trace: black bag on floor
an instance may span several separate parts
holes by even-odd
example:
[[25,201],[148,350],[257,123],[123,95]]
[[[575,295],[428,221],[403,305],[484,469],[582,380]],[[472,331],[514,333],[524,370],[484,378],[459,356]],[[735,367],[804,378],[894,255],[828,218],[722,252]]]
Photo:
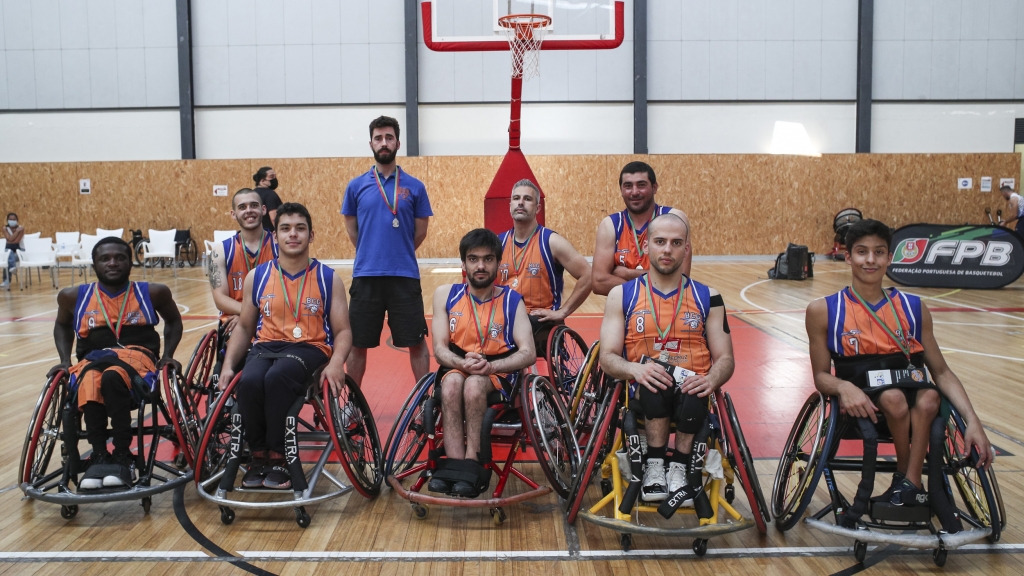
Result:
[[770,279],[802,280],[813,277],[813,271],[814,253],[809,252],[807,246],[798,245],[790,243],[785,252],[779,254],[774,267],[767,272]]

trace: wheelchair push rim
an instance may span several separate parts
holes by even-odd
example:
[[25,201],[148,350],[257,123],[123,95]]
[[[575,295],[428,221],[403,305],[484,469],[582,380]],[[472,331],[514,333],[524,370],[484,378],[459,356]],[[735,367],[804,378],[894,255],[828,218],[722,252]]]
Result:
[[582,443],[592,431],[596,421],[597,413],[597,407],[602,400],[604,376],[599,367],[600,341],[595,341],[589,349],[582,368],[577,375],[571,395],[567,403],[568,413],[578,440]]
[[583,455],[580,467],[580,472],[576,477],[567,502],[568,507],[566,515],[567,522],[571,524],[575,523],[594,473],[607,455],[606,442],[609,436],[614,437],[614,431],[616,427],[613,423],[618,412],[618,399],[621,394],[623,386],[622,381],[617,381],[614,387],[605,391],[604,397],[598,408],[595,426],[597,433],[591,435]]
[[[427,443],[427,436],[423,417],[426,401],[432,392],[436,373],[428,373],[422,377],[407,397],[390,432],[386,446],[385,478],[394,475],[400,480],[418,471],[416,463]],[[435,423],[435,430],[442,417],[439,413]]]
[[572,393],[576,379],[584,364],[588,351],[588,347],[580,335],[564,324],[556,327],[549,334],[547,349],[547,361],[553,386],[559,393],[567,398]]
[[542,470],[556,494],[563,498],[568,498],[573,479],[578,472],[580,450],[572,430],[560,395],[546,378],[530,375],[520,388],[522,413],[521,419],[527,430],[528,436]]
[[786,448],[780,459],[773,485],[771,507],[777,528],[784,531],[794,526],[809,504],[824,468],[825,459],[829,456],[824,452],[829,449],[835,431],[837,418],[830,417],[837,409],[837,399],[827,399],[818,392],[813,392],[804,404],[786,442]]
[[[34,477],[46,470],[59,437],[61,411],[64,403],[66,391],[63,382],[68,376],[66,371],[60,370],[47,380],[40,394],[26,433],[19,469],[20,473],[20,483],[31,483],[35,481]],[[44,443],[40,445],[39,438],[44,438]],[[53,396],[57,396],[56,402]]]
[[383,481],[382,450],[375,421],[364,395],[352,379],[346,375],[345,384],[339,395],[335,395],[327,379],[322,377],[322,396],[328,405],[324,407],[326,413],[329,430],[334,440],[335,450],[347,475],[353,483],[356,490],[366,498],[374,498],[379,494]]
[[728,457],[731,465],[739,472],[738,477],[747,498],[758,531],[764,535],[767,531],[767,524],[771,522],[771,515],[764,498],[751,454],[742,431],[736,410],[729,393],[725,392],[721,396],[721,400],[724,410],[719,413],[725,416],[721,424],[727,437]]
[[978,528],[991,528],[991,533],[988,537],[994,543],[1000,539],[1002,529],[1005,525],[1005,515],[1001,495],[994,481],[994,472],[990,464],[988,470],[981,471],[976,468],[977,455],[975,450],[966,445],[964,438],[966,427],[965,422],[953,406],[946,427],[947,432],[944,447],[945,465],[952,470],[952,482],[956,487],[964,506],[961,510],[961,518]]

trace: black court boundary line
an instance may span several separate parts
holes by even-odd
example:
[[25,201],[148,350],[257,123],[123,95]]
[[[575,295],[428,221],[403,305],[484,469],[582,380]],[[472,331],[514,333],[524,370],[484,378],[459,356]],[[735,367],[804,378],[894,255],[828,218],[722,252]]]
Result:
[[[201,532],[193,523],[188,515],[184,502],[184,492],[185,484],[176,487],[173,496],[173,507],[176,518],[183,529],[193,540],[209,552],[215,555],[217,561],[225,561],[251,574],[259,576],[277,576],[276,574],[254,566],[242,559],[229,553],[218,546]],[[196,561],[191,558],[186,561]],[[126,561],[138,561],[129,559]]]

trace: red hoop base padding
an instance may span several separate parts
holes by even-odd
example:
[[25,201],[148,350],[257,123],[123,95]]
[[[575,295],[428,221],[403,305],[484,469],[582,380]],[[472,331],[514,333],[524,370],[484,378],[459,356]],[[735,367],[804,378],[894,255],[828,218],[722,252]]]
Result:
[[531,180],[541,190],[540,199],[540,209],[537,215],[538,224],[544,225],[544,194],[525,157],[520,149],[510,149],[506,154],[485,196],[485,203],[484,226],[495,233],[500,234],[512,228],[513,224],[510,212],[510,205],[512,186],[517,182],[525,178]]

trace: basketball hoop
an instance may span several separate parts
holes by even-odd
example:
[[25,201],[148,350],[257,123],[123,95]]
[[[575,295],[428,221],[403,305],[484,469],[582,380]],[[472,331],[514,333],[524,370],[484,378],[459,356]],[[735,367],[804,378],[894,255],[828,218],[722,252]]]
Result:
[[552,21],[551,17],[540,14],[511,14],[498,18],[499,25],[503,28],[510,47],[512,58],[512,77],[527,80],[537,75],[539,70],[539,55],[544,38],[550,28]]

